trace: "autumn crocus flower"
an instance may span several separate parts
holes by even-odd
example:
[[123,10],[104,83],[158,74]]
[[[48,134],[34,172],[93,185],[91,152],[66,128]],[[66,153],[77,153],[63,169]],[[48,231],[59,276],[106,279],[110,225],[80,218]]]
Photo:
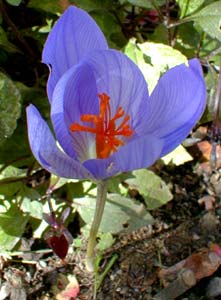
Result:
[[47,88],[48,95],[51,106],[51,118],[58,145],[44,120],[34,106],[30,105],[27,110],[29,139],[31,148],[38,162],[47,170],[61,177],[85,179],[105,179],[118,173],[146,167],[152,164],[159,158],[174,149],[187,135],[202,114],[205,104],[205,86],[200,65],[197,59],[189,60],[189,67],[183,64],[171,69],[162,76],[152,94],[149,96],[146,82],[140,70],[129,58],[120,52],[108,48],[107,42],[98,26],[86,12],[71,5],[56,23],[49,35],[43,51],[43,62],[49,66],[50,72]]
[[146,167],[151,165],[159,158],[174,149],[184,139],[200,117],[204,109],[206,91],[200,64],[197,59],[190,60],[187,66],[183,64],[172,68],[162,76],[152,94],[149,96],[146,82],[139,68],[126,56],[118,51],[109,49],[105,38],[98,26],[86,12],[71,5],[55,24],[48,37],[43,52],[43,62],[49,66],[50,72],[47,88],[48,96],[51,107],[51,118],[56,140],[52,134],[48,126],[35,107],[31,105],[27,108],[28,132],[31,149],[38,162],[47,170],[61,177],[98,180],[98,192],[95,217],[96,222],[92,224],[88,247],[87,256],[91,259],[96,239],[96,235],[103,211],[106,194],[105,179],[118,173]]

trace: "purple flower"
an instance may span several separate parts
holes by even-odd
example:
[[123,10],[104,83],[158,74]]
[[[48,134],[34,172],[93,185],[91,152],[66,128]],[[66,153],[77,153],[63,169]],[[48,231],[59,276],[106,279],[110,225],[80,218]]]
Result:
[[43,62],[49,66],[50,72],[47,88],[48,95],[51,106],[51,118],[54,129],[56,141],[48,126],[35,107],[31,105],[27,108],[28,132],[31,149],[39,163],[47,170],[61,177],[85,179],[104,179],[121,172],[147,167],[180,144],[201,116],[205,106],[206,90],[200,64],[196,58],[189,61],[189,66],[182,64],[171,69],[162,76],[152,94],[149,96],[146,82],[139,68],[126,56],[120,52],[108,48],[106,40],[98,26],[86,12],[71,5],[57,22],[50,33],[43,50]]

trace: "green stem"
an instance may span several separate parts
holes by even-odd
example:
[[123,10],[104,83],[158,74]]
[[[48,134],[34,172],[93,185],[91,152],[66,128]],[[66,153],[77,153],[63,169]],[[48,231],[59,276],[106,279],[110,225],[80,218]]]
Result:
[[97,184],[97,198],[95,212],[94,217],[90,231],[90,232],[87,249],[86,258],[86,267],[88,271],[93,272],[94,270],[95,254],[94,252],[96,244],[96,239],[98,231],[102,219],[107,193],[107,181],[99,181]]
[[116,254],[114,254],[111,258],[106,267],[103,273],[99,275],[96,276],[96,279],[95,290],[98,291],[104,279],[114,264],[117,259],[118,259],[118,255]]

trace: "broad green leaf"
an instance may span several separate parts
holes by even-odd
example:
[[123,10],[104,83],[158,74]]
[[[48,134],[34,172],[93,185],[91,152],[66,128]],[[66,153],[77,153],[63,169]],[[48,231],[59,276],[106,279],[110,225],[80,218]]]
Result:
[[108,181],[108,191],[111,193],[115,193],[122,194],[126,193],[127,189],[120,184],[125,181],[127,179],[131,177],[133,177],[131,173],[122,173],[118,175],[110,178]]
[[128,43],[124,50],[124,52],[130,59],[134,61],[135,64],[137,64],[144,76],[148,84],[148,89],[150,93],[154,88],[157,83],[158,80],[160,75],[159,71],[150,64],[151,63],[146,62],[144,55],[140,48],[138,48],[137,44],[136,44],[134,39],[131,39]]
[[8,179],[1,180],[0,183],[0,196],[1,196],[5,199],[13,199],[16,194],[22,189],[23,185],[23,183],[16,178],[6,178]]
[[124,53],[134,61],[138,66],[141,70],[148,84],[149,93],[151,92],[157,83],[160,77],[164,72],[173,67],[182,63],[186,63],[187,61],[186,57],[180,52],[176,50],[169,46],[163,44],[150,42],[146,42],[142,44],[136,44],[134,40],[130,40],[125,49]]
[[109,7],[109,8],[113,7],[113,3],[108,0],[70,0],[70,3],[78,6],[83,9],[88,10],[86,11],[90,12],[98,10],[102,11]]
[[165,156],[161,158],[164,162],[165,164],[169,164],[171,163],[178,166],[179,165],[181,165],[189,161],[193,160],[193,158],[182,145],[179,145],[177,148]]
[[[119,195],[120,194],[109,194],[106,203],[104,213],[100,227],[100,231],[106,233],[117,233],[123,231],[130,231],[138,229],[144,226],[153,222],[153,218],[146,210],[143,204],[138,204],[132,199],[127,198]],[[74,200],[74,205],[79,213],[84,222],[87,224],[87,228],[89,231],[94,215],[96,200],[95,198],[84,197],[86,198],[79,198]]]
[[29,163],[31,158],[33,163],[34,159],[31,157],[31,153],[27,136],[27,129],[26,125],[24,121],[18,120],[18,125],[16,129],[10,138],[5,141],[4,143],[0,144],[0,162],[1,164],[8,163],[14,161],[15,166],[24,166],[24,162],[27,161],[27,157],[29,156]]
[[10,209],[6,212],[0,214],[0,242],[1,240],[0,247],[0,251],[9,251],[13,249],[20,239],[23,233],[24,233],[25,227],[28,221],[29,217],[25,215],[24,214],[16,205],[11,205]]
[[150,38],[151,42],[159,43],[164,44],[168,44],[167,28],[166,27],[164,24],[160,23],[155,29],[153,33],[152,33]]
[[29,7],[45,11],[50,13],[57,14],[62,12],[62,8],[59,0],[47,1],[49,0],[40,0],[42,1],[36,0],[31,0],[30,2],[29,0],[28,7]]
[[30,198],[25,197],[22,201],[20,208],[24,213],[28,214],[32,217],[41,220],[43,215],[43,207],[41,202],[37,200],[32,201]]
[[100,251],[104,251],[104,250],[109,248],[114,244],[115,240],[113,236],[110,232],[106,232],[108,233],[101,233],[99,236],[99,241],[97,247],[99,250]]
[[81,181],[77,181],[79,182],[71,182],[66,185],[67,191],[67,200],[72,201],[73,201],[73,198],[78,197],[82,197],[84,195],[84,191],[83,182]]
[[194,12],[201,7],[205,0],[176,0],[180,8],[180,18],[182,18]]
[[6,0],[8,4],[9,3],[11,5],[15,6],[19,6],[21,4],[22,0]]
[[164,5],[165,4],[165,0],[155,0],[151,2],[152,1],[140,0],[121,0],[121,2],[122,4],[127,3],[129,3],[135,6],[141,7],[149,9],[154,7],[153,5],[154,3],[158,6]]
[[[27,133],[27,124],[25,111],[24,110],[17,123],[17,127],[13,133],[4,143],[0,144],[0,164],[7,163],[13,161],[13,165],[16,165],[18,167],[26,165],[35,161],[31,153]],[[20,83],[16,83],[16,87],[19,89],[24,107],[30,104],[30,102],[38,108],[44,119],[48,120],[50,116],[49,104],[47,99],[45,90],[38,88],[30,88]],[[1,119],[0,122],[1,125]]]
[[93,12],[91,14],[103,32],[106,38],[110,48],[122,48],[127,43],[127,39],[125,37],[122,32],[122,29],[115,17],[115,16],[110,13],[106,10],[102,11],[104,12],[99,11]]
[[21,52],[15,45],[10,42],[9,42],[6,32],[2,29],[4,28],[0,27],[0,48],[4,49],[5,51],[10,53]]
[[183,54],[188,57],[194,57],[196,52],[200,42],[201,44],[202,42],[202,34],[196,30],[196,29],[193,22],[188,22],[177,27],[177,31],[175,48],[179,50]]
[[49,33],[51,31],[53,24],[53,19],[46,19],[46,24],[48,25],[43,26],[38,29],[38,32],[43,33]]
[[[25,85],[20,82],[16,82],[16,86],[19,90],[22,98],[22,101],[25,105],[26,106],[30,104],[30,103],[36,106],[42,115],[44,119],[49,120],[50,118],[50,108],[48,99],[46,94],[46,90],[44,88],[30,87],[29,87]],[[25,123],[26,121],[26,114],[25,117]]]
[[42,219],[42,215],[43,209],[40,195],[35,189],[27,187],[26,185],[23,185],[17,196],[17,200],[18,200],[20,204],[20,208],[24,213],[28,214],[34,218],[41,219]]
[[21,110],[21,95],[19,91],[11,79],[6,76],[5,74],[1,73],[0,74],[0,144],[2,144],[5,140],[11,136],[17,126],[17,121],[20,116]]
[[146,42],[142,44],[138,44],[138,46],[141,50],[147,59],[148,57],[149,59],[151,64],[154,68],[158,70],[158,72],[162,74],[163,73],[169,69],[175,66],[183,63],[187,63],[187,58],[179,51],[169,46],[162,44],[158,43]]
[[[5,168],[0,174],[0,180],[8,178],[12,177],[10,178],[14,178],[13,177],[15,178],[17,177],[17,178],[25,175],[26,174],[26,170],[25,169],[21,169],[11,166],[9,166]],[[0,169],[5,166],[1,165],[0,164]]]
[[142,170],[138,170],[131,172],[134,176],[134,178],[127,179],[126,182],[129,186],[130,189],[134,189],[138,191],[142,197],[143,197],[148,209],[153,210],[165,204],[170,201],[173,197],[168,186],[166,184],[159,176],[155,175],[152,171],[144,169],[140,169]]
[[203,31],[210,35],[212,37],[217,39],[221,42],[221,22],[220,24],[221,18],[221,1],[217,1],[215,2],[210,4],[205,7],[201,10],[195,14],[188,18],[185,19],[188,20],[193,20],[201,27]]

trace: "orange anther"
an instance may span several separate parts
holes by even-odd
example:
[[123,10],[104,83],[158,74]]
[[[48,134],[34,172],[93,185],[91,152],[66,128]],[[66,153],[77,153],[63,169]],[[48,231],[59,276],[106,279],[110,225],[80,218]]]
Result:
[[[81,116],[81,122],[93,122],[94,127],[87,126],[81,125],[77,123],[73,123],[70,127],[71,132],[78,131],[82,131],[89,132],[95,134],[96,142],[96,152],[98,158],[105,158],[109,157],[112,153],[117,151],[118,147],[123,146],[125,142],[115,136],[131,137],[134,132],[128,123],[130,119],[130,115],[125,115],[125,112],[122,107],[118,107],[116,113],[112,118],[111,116],[110,97],[106,93],[98,94],[100,101],[100,110],[99,115],[85,114]],[[117,127],[116,121],[124,116],[123,121]]]

